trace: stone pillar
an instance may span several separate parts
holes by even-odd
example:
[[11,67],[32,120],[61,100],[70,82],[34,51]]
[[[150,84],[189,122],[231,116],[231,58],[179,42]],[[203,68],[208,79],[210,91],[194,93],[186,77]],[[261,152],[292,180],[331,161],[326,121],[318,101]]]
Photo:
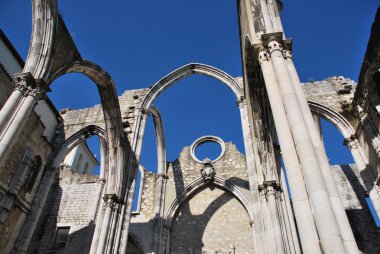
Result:
[[48,89],[47,85],[44,80],[40,79],[26,78],[21,83],[25,82],[27,89],[24,95],[25,97],[19,104],[16,111],[14,111],[12,116],[12,120],[8,122],[3,128],[3,130],[0,136],[0,167],[3,166],[6,159],[13,146],[18,140],[18,136],[24,128],[25,124],[27,121],[36,103],[44,94]]
[[[380,195],[379,191],[376,187],[373,177],[367,172],[371,170],[372,169],[368,169],[367,163],[363,160],[363,158],[362,154],[360,150],[359,142],[355,137],[345,138],[344,144],[348,147],[349,151],[350,150],[357,167],[359,171],[365,187],[367,188],[368,194],[379,217],[380,215]],[[368,186],[372,186],[374,187],[368,190]]]
[[292,198],[295,216],[299,233],[302,248],[305,253],[321,253],[318,236],[313,217],[313,215],[300,165],[293,141],[285,110],[270,57],[270,56],[266,49],[260,47],[258,56],[272,112],[275,126],[281,149],[286,170],[291,191]]
[[111,225],[110,230],[110,234],[108,242],[110,243],[107,247],[107,251],[106,253],[110,254],[115,252],[116,251],[114,244],[113,244],[115,236],[117,223],[119,218],[120,211],[121,205],[117,203],[115,203],[113,207],[113,216]]
[[[239,107],[241,119],[243,133],[243,137],[246,157],[247,169],[250,191],[252,194],[254,204],[259,204],[260,202],[259,198],[259,194],[257,190],[258,186],[257,179],[256,169],[256,165],[254,151],[254,147],[253,138],[251,134],[250,127],[247,104],[245,98],[240,98],[237,103]],[[263,224],[264,219],[262,218],[263,214],[258,206],[259,205],[253,205],[253,212],[255,220],[253,225],[254,245],[255,250],[259,253],[265,253],[266,246],[265,241],[266,243],[265,229]]]
[[314,149],[304,117],[304,115],[298,101],[294,87],[288,71],[287,65],[283,56],[281,40],[273,36],[268,39],[268,46],[272,61],[274,70],[277,78],[289,124],[300,162],[303,170],[310,199],[313,209],[315,220],[324,252],[331,253],[346,253],[338,225],[321,171],[318,159]]
[[[319,118],[315,119],[312,114],[305,96],[297,73],[292,60],[292,53],[288,50],[284,50],[284,55],[286,59],[286,64],[293,86],[294,91],[307,128],[319,165],[329,198],[338,227],[343,240],[343,243],[347,253],[358,253],[359,251],[349,222],[335,182],[322,140]],[[317,126],[315,120],[317,120]]]
[[102,224],[99,238],[97,239],[98,241],[97,249],[96,254],[101,254],[106,253],[107,244],[108,240],[109,230],[111,226],[110,224],[113,212],[113,207],[115,203],[115,196],[113,195],[106,195],[104,196],[105,206],[105,210]]
[[127,190],[124,199],[124,203],[119,224],[117,236],[115,245],[118,249],[119,253],[127,253],[127,247],[128,237],[129,231],[130,221],[132,214],[134,194],[136,186],[136,180],[137,172],[141,155],[142,145],[143,140],[145,131],[146,122],[150,112],[143,109],[137,109],[136,112],[137,118],[136,116],[135,127],[134,132],[132,140],[132,146],[131,148],[135,155],[136,160],[129,163],[129,170],[133,170],[132,183],[129,190]]
[[275,181],[265,181],[261,187],[261,188],[265,195],[267,201],[269,205],[270,213],[270,219],[272,223],[273,236],[274,240],[274,245],[275,253],[285,253],[283,240],[281,230],[279,215],[277,211],[277,206],[276,201],[278,194],[279,189]]
[[299,254],[301,253],[297,231],[294,220],[292,208],[290,203],[290,199],[288,193],[288,189],[286,185],[286,181],[284,173],[284,171],[281,167],[281,173],[280,180],[282,192],[282,197],[280,201],[281,204],[285,222],[287,229],[287,236],[289,244],[290,252],[290,253],[294,253]]
[[105,139],[99,136],[100,152],[100,159],[101,157],[100,166],[99,181],[103,183],[105,182],[106,167],[108,159],[107,152],[107,143]]

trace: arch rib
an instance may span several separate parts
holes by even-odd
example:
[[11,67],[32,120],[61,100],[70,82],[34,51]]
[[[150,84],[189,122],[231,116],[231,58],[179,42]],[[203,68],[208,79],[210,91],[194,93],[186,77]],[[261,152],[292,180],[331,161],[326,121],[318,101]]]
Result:
[[209,76],[214,78],[222,82],[228,86],[239,100],[245,94],[235,79],[226,73],[214,67],[208,65],[197,63],[190,63],[175,70],[164,77],[153,86],[145,97],[142,103],[142,108],[148,110],[153,101],[157,98],[159,94],[160,94],[177,81],[178,81],[193,74],[197,74]]
[[91,79],[97,86],[101,101],[106,129],[108,149],[109,153],[108,160],[108,172],[106,194],[112,194],[121,197],[125,190],[129,187],[127,179],[131,172],[125,169],[127,164],[128,156],[134,156],[129,143],[124,132],[121,117],[121,113],[117,94],[114,82],[108,73],[99,66],[89,61],[83,60],[73,61],[70,65],[64,66],[56,71],[48,80],[47,83],[50,84],[59,77],[67,73],[82,73]]
[[344,137],[345,138],[349,138],[355,134],[354,128],[352,126],[346,119],[346,118],[339,113],[323,105],[316,102],[310,101],[308,101],[309,106],[312,112],[313,113],[329,121],[335,125],[340,131]]
[[[190,197],[203,187],[208,186],[209,182],[202,178],[198,178],[193,182],[186,187],[176,198],[172,203],[169,208],[166,214],[165,219],[166,226],[171,227],[172,223],[182,204]],[[239,187],[234,184],[233,183],[218,176],[215,176],[214,181],[212,184],[224,190],[228,191],[235,196],[238,200],[244,207],[248,213],[252,223],[254,220],[253,211],[252,207],[253,207],[252,203]]]

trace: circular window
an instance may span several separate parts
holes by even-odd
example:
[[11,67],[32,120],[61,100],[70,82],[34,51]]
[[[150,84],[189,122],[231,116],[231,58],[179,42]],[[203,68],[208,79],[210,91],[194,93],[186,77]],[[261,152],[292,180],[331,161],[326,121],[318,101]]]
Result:
[[197,162],[202,164],[202,160],[208,157],[212,162],[216,162],[218,160],[224,155],[225,151],[225,146],[224,142],[221,138],[214,136],[204,136],[200,138],[196,140],[195,140],[191,146],[190,151],[191,157]]

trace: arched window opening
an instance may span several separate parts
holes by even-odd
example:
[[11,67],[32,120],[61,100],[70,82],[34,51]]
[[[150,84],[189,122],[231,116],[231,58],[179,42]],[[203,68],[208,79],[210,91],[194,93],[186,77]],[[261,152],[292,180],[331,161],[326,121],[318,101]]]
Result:
[[31,192],[32,191],[40,169],[41,165],[41,158],[40,156],[36,156],[33,160],[31,165],[28,171],[25,184],[24,183],[24,188],[27,192]]
[[[167,151],[168,161],[174,161],[180,154],[182,149],[186,146],[190,146],[192,142],[202,136],[208,135],[212,135],[220,137],[226,142],[233,142],[241,153],[245,153],[241,124],[240,113],[236,103],[236,98],[229,88],[219,81],[212,78],[199,75],[193,75],[177,82],[157,98],[154,102],[155,106],[160,110],[163,121]],[[176,124],[165,124],[167,122]]]

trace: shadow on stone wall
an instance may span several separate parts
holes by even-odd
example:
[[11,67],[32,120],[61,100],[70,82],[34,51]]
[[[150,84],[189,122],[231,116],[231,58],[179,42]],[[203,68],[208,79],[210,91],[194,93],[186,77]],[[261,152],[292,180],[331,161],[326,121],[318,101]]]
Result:
[[[206,247],[203,241],[206,229],[211,219],[215,214],[219,210],[232,199],[236,199],[240,204],[240,201],[230,192],[217,186],[210,182],[209,185],[202,188],[190,196],[182,203],[173,219],[171,227],[171,240],[170,253],[202,253],[202,248]],[[209,203],[203,213],[198,215],[191,214],[190,200],[197,195],[201,195],[206,190],[214,191],[216,188],[223,191],[224,193]],[[174,163],[177,169],[174,173],[176,193],[177,197],[186,187],[184,181],[183,170],[182,172],[180,161],[176,160]],[[224,180],[227,180],[240,188],[249,190],[249,182],[237,177],[231,177]],[[222,227],[223,222],[220,222],[220,231],[228,236],[229,232],[224,232],[225,228]],[[179,222],[187,222],[188,225],[184,227],[180,226],[177,228]],[[178,247],[181,249],[174,249],[175,244],[172,244],[177,241],[181,242]],[[184,249],[185,244],[190,249]],[[246,212],[242,203],[241,208]],[[249,224],[249,218],[246,223]],[[238,214],[234,214],[234,216],[238,216]]]
[[56,183],[52,185],[49,196],[43,210],[44,211],[40,218],[30,244],[26,253],[79,253],[89,253],[92,239],[95,228],[95,224],[92,220],[86,226],[74,231],[73,225],[75,225],[74,221],[79,218],[73,218],[72,222],[64,223],[71,227],[71,232],[68,236],[64,250],[54,250],[53,245],[55,240],[61,202],[62,202],[62,195],[63,191],[56,181]]
[[360,182],[359,179],[350,165],[341,165],[342,171],[346,177],[348,181],[355,193],[356,197],[360,203],[362,209],[345,209],[352,228],[360,250],[366,254],[375,254],[380,253],[380,229],[376,225],[374,220],[368,208],[365,198],[367,197],[367,193]]

